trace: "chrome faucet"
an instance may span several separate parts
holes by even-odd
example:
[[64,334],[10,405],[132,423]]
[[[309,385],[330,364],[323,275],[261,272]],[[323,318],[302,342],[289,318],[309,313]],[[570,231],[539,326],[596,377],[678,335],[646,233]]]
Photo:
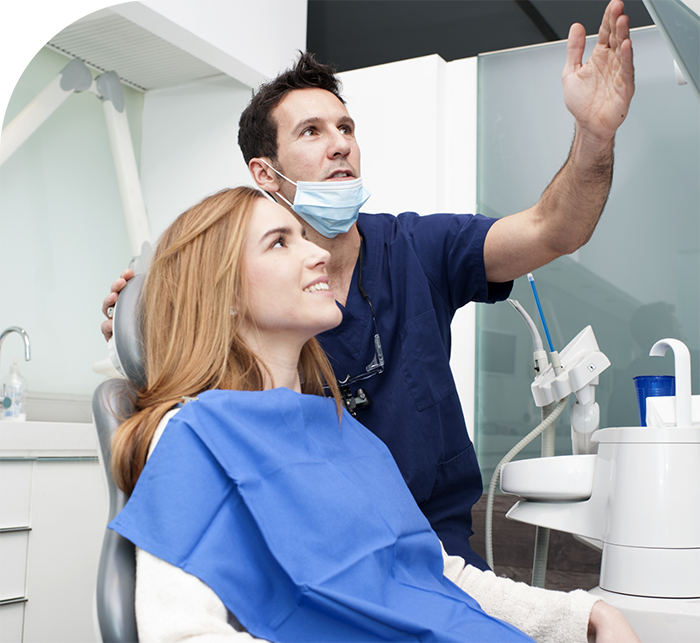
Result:
[[0,350],[7,335],[13,332],[18,333],[22,338],[24,342],[25,348],[25,361],[30,361],[31,357],[30,342],[28,335],[24,329],[16,326],[12,326],[7,328],[0,333]]

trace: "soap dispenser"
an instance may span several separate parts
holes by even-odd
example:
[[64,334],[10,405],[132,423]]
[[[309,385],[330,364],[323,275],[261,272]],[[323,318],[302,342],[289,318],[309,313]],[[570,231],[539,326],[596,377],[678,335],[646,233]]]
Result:
[[18,360],[15,359],[10,369],[9,375],[4,378],[2,388],[2,404],[0,410],[0,416],[3,420],[26,421],[26,407],[27,383],[24,377],[20,374],[19,369]]

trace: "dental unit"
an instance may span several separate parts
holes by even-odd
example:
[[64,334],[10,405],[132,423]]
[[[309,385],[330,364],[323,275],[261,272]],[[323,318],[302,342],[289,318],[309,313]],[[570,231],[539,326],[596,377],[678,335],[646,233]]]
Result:
[[[501,491],[521,498],[506,514],[509,519],[531,524],[543,530],[553,529],[573,534],[575,538],[602,552],[599,586],[589,591],[622,611],[643,642],[684,643],[700,640],[700,395],[691,396],[690,352],[681,341],[668,338],[655,343],[649,355],[662,357],[670,348],[674,355],[676,390],[675,397],[647,397],[647,427],[618,427],[598,429],[600,412],[594,396],[599,374],[611,364],[600,350],[590,325],[582,331],[560,352],[560,367],[549,366],[534,324],[517,302],[510,301],[528,323],[534,340],[536,376],[531,389],[536,406],[561,413],[571,392],[577,397],[571,411],[572,455],[510,461],[522,446],[518,445],[499,463],[493,479],[500,473]],[[535,555],[535,567],[546,565],[546,546]],[[544,430],[541,425],[520,442],[528,443]],[[698,508],[688,513],[687,506]]]

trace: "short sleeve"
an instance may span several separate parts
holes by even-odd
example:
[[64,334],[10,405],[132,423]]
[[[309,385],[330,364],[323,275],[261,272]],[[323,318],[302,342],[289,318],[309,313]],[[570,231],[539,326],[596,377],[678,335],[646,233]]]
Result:
[[487,233],[497,220],[477,214],[436,214],[421,216],[414,213],[404,213],[397,217],[398,224],[409,237],[417,257],[427,277],[453,311],[471,302],[494,303],[508,298],[514,282],[495,283],[487,281],[484,262],[484,245]]

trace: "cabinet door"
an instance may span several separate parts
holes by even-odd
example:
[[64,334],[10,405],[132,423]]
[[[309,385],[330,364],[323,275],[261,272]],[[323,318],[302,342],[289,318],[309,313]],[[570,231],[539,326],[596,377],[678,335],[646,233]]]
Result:
[[24,461],[2,460],[0,464],[0,529],[4,528],[25,527],[29,525],[32,471],[33,461]]
[[2,572],[0,576],[0,601],[23,598],[25,596],[28,542],[29,529],[22,530],[0,531],[0,568]]
[[23,626],[24,622],[24,612],[25,602],[23,601],[6,604],[0,604],[0,643],[22,643]]
[[24,636],[23,643],[94,643],[96,638],[93,616],[93,604],[99,557],[107,516],[107,494],[101,467],[96,460],[39,461],[35,463],[32,485],[32,497],[31,534],[28,561]]

